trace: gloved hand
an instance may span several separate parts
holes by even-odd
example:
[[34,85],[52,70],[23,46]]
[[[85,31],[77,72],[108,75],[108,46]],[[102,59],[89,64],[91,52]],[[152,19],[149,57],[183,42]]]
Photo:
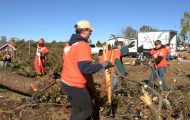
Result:
[[108,61],[106,61],[102,63],[102,67],[106,69],[112,67],[113,67],[112,63]]
[[42,53],[38,52],[37,51],[36,56],[40,57],[42,55],[40,54]]
[[40,56],[42,57],[46,57],[44,56],[46,55],[40,52]]

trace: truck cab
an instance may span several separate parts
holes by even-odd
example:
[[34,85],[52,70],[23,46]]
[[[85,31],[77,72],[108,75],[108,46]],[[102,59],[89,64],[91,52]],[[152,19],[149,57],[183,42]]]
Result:
[[98,47],[93,44],[89,44],[89,45],[91,48],[91,52],[93,56],[99,56],[103,51],[103,47]]
[[129,56],[136,57],[137,55],[137,47],[138,49],[137,44],[137,39],[134,39],[130,40],[130,41],[127,46],[128,46],[129,52]]

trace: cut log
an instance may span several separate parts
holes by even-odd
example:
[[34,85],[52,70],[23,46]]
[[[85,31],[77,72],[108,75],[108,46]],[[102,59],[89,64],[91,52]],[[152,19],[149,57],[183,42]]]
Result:
[[[100,95],[101,99],[105,94],[105,90],[107,87],[108,99],[108,103],[111,104],[112,102],[112,75],[113,71],[112,73],[113,69],[111,68],[107,69],[105,71],[105,77],[102,83]],[[109,62],[113,63],[113,59],[114,53],[111,49],[110,54],[108,52],[108,48],[107,46],[103,46],[103,49],[104,61],[111,61]]]
[[36,79],[24,77],[12,72],[13,71],[7,70],[0,70],[0,85],[8,88],[15,91],[27,94],[28,95],[32,95],[34,93],[34,89],[36,90],[38,85],[39,85],[40,80],[39,82],[39,80],[34,80]]

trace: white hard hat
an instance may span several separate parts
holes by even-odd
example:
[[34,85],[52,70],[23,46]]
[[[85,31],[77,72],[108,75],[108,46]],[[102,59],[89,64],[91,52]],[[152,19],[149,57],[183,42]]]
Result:
[[75,26],[75,28],[82,29],[87,28],[93,31],[95,31],[95,30],[92,26],[89,21],[85,20],[81,20],[77,22]]

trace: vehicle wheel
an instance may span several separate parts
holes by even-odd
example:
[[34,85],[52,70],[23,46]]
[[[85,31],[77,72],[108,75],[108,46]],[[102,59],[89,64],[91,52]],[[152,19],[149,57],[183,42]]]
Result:
[[103,52],[103,50],[99,50],[98,55],[98,56],[102,56]]

